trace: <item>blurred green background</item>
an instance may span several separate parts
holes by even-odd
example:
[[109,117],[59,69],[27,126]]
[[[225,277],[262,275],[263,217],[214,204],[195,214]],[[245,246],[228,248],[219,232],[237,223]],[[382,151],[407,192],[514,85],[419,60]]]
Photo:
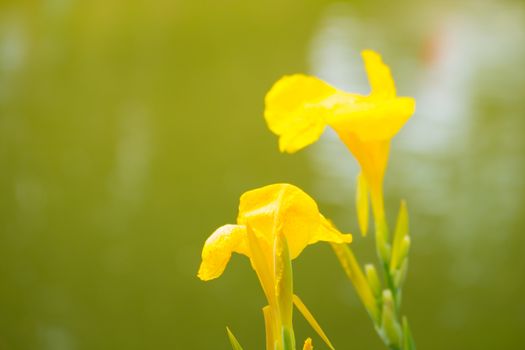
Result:
[[[276,137],[267,130],[263,118],[263,97],[273,82],[286,73],[305,72],[319,76],[340,87],[363,93],[369,92],[359,54],[364,47],[378,50],[392,69],[400,94],[417,97],[417,114],[394,141],[386,182],[388,212],[393,222],[400,198],[409,200],[413,246],[403,308],[410,320],[419,349],[522,349],[525,329],[525,72],[525,9],[522,1],[412,1],[380,2],[358,1],[101,1],[46,0],[0,2],[0,349],[102,349],[229,349],[224,326],[230,326],[246,349],[264,349],[264,329],[261,308],[266,301],[246,258],[235,255],[222,278],[205,284],[196,278],[203,241],[220,225],[234,222],[241,192],[275,182],[292,182],[317,199],[322,212],[333,220],[341,230],[358,233],[353,202],[356,163],[330,130],[314,145],[292,156],[278,153]],[[295,262],[295,287],[339,349],[384,349],[328,245],[320,244],[308,248]],[[373,242],[355,235],[354,247],[363,262],[373,260]],[[299,314],[295,316],[297,339],[313,336],[317,350],[325,347]]]

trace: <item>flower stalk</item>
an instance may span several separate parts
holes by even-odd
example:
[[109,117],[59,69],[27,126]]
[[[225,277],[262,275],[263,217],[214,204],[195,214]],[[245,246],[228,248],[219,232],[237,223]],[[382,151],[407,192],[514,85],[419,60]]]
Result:
[[[357,178],[356,202],[358,223],[363,236],[367,236],[369,219],[369,207],[371,203],[374,222],[375,246],[379,263],[379,269],[367,264],[365,276],[351,249],[345,244],[331,243],[333,250],[371,318],[378,333],[391,350],[411,350],[416,348],[405,317],[400,319],[402,286],[407,272],[410,242],[406,204],[402,201],[396,229],[391,237],[384,206],[383,181],[389,157],[391,140],[415,112],[415,100],[410,97],[399,97],[389,67],[384,64],[380,55],[370,50],[364,50],[362,54],[371,89],[370,95],[351,93],[338,89],[315,77],[299,74],[283,77],[272,86],[265,99],[265,118],[270,130],[279,137],[279,148],[282,152],[293,153],[317,141],[327,126],[333,129],[359,163],[361,171]],[[378,270],[382,272],[382,283],[379,278]]]
[[[359,297],[371,317],[378,335],[391,350],[415,350],[415,344],[406,317],[400,317],[402,287],[407,273],[410,239],[408,229],[408,215],[406,203],[402,201],[392,244],[387,241],[382,241],[381,236],[376,234],[376,243],[381,269],[383,273],[383,283],[381,283],[374,265],[370,264],[365,265],[366,279],[350,247],[345,244],[331,244],[341,265],[354,286]],[[389,259],[385,260],[381,251],[392,251]],[[389,244],[383,248],[381,244]],[[373,294],[373,302],[370,295]]]
[[[267,350],[296,350],[296,345],[292,318],[294,304],[325,342],[333,349],[326,335],[303,303],[293,292],[293,281],[292,260],[302,252],[306,246],[321,241],[340,243],[350,243],[353,237],[349,234],[342,234],[329,223],[319,212],[314,200],[297,187],[287,184],[275,184],[246,192],[241,196],[237,225],[225,225],[216,230],[205,242],[202,252],[202,260],[198,275],[200,279],[207,281],[219,277],[223,272],[233,252],[245,255],[249,258],[252,266],[256,273],[269,305],[262,308],[265,324]],[[240,345],[228,329],[228,336],[234,349],[240,349]],[[305,348],[311,348],[311,341],[305,343]]]

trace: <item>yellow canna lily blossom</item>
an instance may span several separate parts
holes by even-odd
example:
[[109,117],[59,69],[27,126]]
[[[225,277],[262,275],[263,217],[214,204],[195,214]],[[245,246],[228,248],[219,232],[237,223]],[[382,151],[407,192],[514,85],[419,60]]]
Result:
[[202,251],[202,262],[199,269],[198,277],[206,281],[219,277],[223,272],[233,252],[242,254],[253,260],[253,253],[250,249],[248,237],[248,226],[253,231],[269,267],[273,258],[272,252],[276,235],[282,233],[286,238],[288,245],[291,259],[295,259],[307,245],[322,241],[338,243],[350,243],[352,238],[350,234],[342,234],[320,213],[314,200],[299,188],[289,184],[274,184],[246,192],[240,198],[239,212],[236,225],[229,224],[218,228],[206,241]]
[[205,281],[219,277],[223,272],[230,259],[233,252],[245,255],[249,258],[268,300],[268,306],[263,308],[266,323],[267,349],[289,349],[288,344],[295,344],[292,325],[292,310],[294,302],[292,282],[291,260],[297,257],[307,245],[322,241],[337,243],[350,243],[353,237],[349,234],[342,234],[320,213],[314,200],[299,188],[289,184],[274,184],[246,192],[241,196],[237,224],[233,225],[225,225],[219,228],[206,240],[202,252],[202,260],[197,276]]
[[[315,77],[298,74],[284,77],[275,83],[265,97],[265,119],[271,131],[279,136],[279,147],[282,152],[293,153],[315,142],[322,134],[326,126],[332,127],[359,162],[364,177],[361,181],[366,181],[371,193],[375,219],[383,222],[384,217],[382,190],[382,183],[388,159],[390,141],[402,127],[415,111],[415,100],[410,97],[398,97],[389,67],[384,64],[379,54],[370,50],[364,50],[362,54],[371,88],[371,93],[367,96],[340,90]],[[366,233],[366,225],[362,224],[362,228]],[[364,217],[364,213],[360,213],[360,217]],[[365,206],[363,201],[360,207]]]

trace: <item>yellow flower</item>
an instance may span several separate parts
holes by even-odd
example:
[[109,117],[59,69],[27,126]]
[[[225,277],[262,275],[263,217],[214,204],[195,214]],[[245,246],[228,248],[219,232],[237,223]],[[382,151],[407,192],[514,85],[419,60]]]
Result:
[[[370,188],[374,213],[377,220],[384,220],[382,192],[382,184],[388,158],[390,141],[415,111],[415,100],[409,97],[397,97],[394,83],[389,68],[382,61],[380,55],[370,50],[364,50],[362,54],[371,87],[371,93],[365,96],[340,90],[315,77],[298,74],[284,77],[275,83],[265,97],[265,118],[270,130],[279,136],[279,147],[282,152],[293,153],[315,142],[321,135],[327,125],[333,128],[359,162],[367,184],[360,185]],[[366,203],[362,202],[362,212]]]
[[[315,201],[300,189],[290,184],[274,184],[246,192],[240,198],[239,212],[236,225],[226,225],[219,228],[206,240],[202,252],[202,260],[198,273],[199,278],[206,281],[219,277],[223,272],[230,259],[233,252],[245,255],[249,258],[268,300],[269,305],[263,308],[266,323],[267,339],[267,349],[289,348],[285,344],[295,344],[292,326],[292,310],[294,301],[292,282],[291,260],[297,257],[307,245],[322,241],[338,243],[349,243],[353,237],[349,234],[342,234],[337,230],[320,214]],[[303,313],[306,308],[299,308]]]
[[253,261],[253,255],[249,245],[248,234],[248,226],[252,230],[269,266],[273,257],[273,248],[275,239],[280,232],[285,235],[288,244],[291,259],[295,259],[307,245],[322,241],[340,243],[352,241],[350,233],[345,235],[337,231],[319,211],[316,202],[298,187],[288,184],[274,184],[246,192],[240,198],[239,212],[236,225],[225,225],[219,228],[207,239],[202,252],[202,262],[198,274],[199,278],[206,281],[219,277],[223,272],[233,252],[245,255]]

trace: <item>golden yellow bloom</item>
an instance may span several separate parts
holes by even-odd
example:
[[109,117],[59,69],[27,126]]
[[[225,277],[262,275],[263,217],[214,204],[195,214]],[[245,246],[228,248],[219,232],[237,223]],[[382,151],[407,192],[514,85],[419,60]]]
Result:
[[[266,325],[267,349],[289,349],[295,342],[292,325],[292,309],[298,298],[293,295],[291,260],[297,257],[307,245],[322,241],[338,243],[350,243],[353,237],[349,234],[342,234],[337,230],[320,214],[315,201],[300,189],[290,184],[276,184],[245,192],[240,199],[239,212],[236,225],[226,225],[219,228],[206,240],[202,252],[202,260],[198,273],[199,278],[206,281],[219,277],[223,272],[233,252],[245,255],[249,258],[268,300],[268,306],[263,308]],[[314,329],[324,334],[311,315],[307,313],[306,318],[315,325]],[[304,314],[307,307],[303,307],[299,310]]]
[[284,77],[275,83],[265,98],[265,118],[270,130],[279,136],[279,147],[282,152],[293,153],[316,141],[322,133],[327,125],[332,127],[359,162],[366,181],[371,191],[373,208],[376,219],[383,220],[382,184],[388,158],[390,141],[415,111],[415,100],[409,97],[397,97],[394,83],[389,68],[382,61],[380,55],[370,50],[364,50],[362,54],[371,87],[371,93],[365,96],[336,89],[318,78],[298,74]]
[[351,241],[351,234],[342,234],[333,227],[319,212],[317,205],[314,200],[299,188],[289,184],[274,184],[250,191],[243,194],[240,199],[239,212],[236,225],[226,225],[219,228],[207,239],[202,252],[202,262],[197,276],[203,280],[209,280],[219,277],[223,272],[233,252],[245,255],[253,261],[253,253],[250,249],[247,230],[248,225],[253,231],[258,243],[269,265],[273,257],[273,247],[276,236],[280,233],[284,234],[288,243],[291,259],[295,259],[307,245],[322,241],[341,243]]

